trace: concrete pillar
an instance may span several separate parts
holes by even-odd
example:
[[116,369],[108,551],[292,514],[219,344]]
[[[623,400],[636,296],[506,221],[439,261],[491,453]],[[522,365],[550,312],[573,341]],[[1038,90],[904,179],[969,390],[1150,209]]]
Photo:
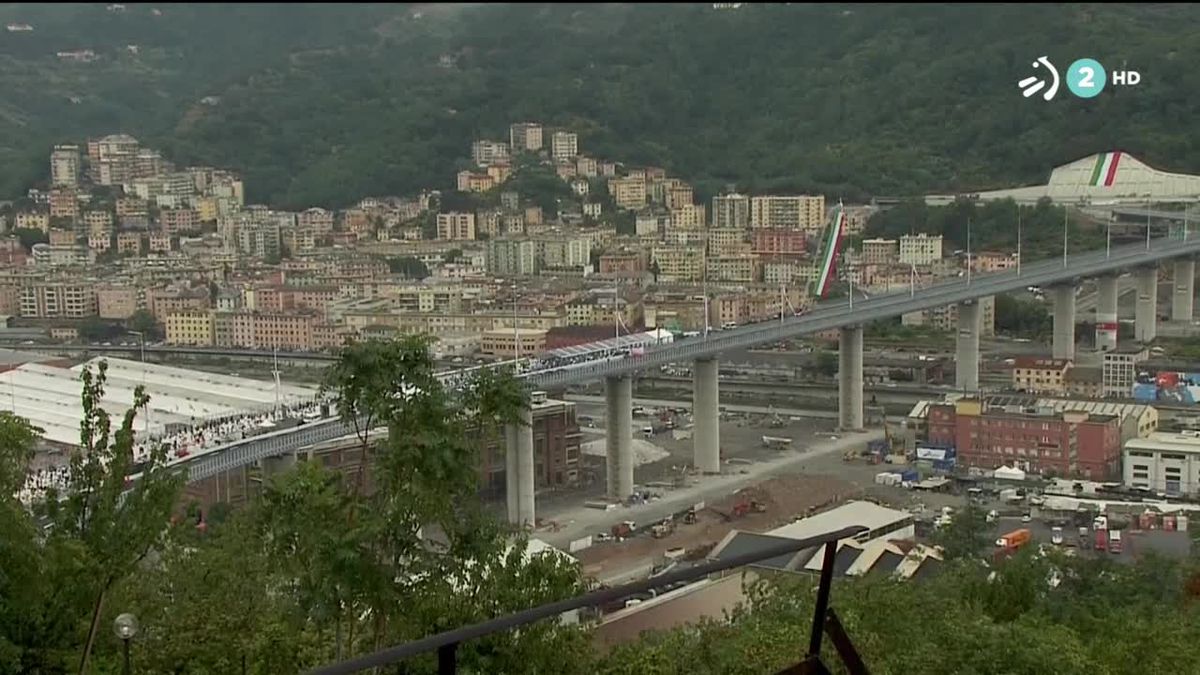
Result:
[[1152,267],[1139,269],[1136,273],[1137,301],[1135,315],[1135,339],[1143,343],[1152,342],[1156,336],[1157,304],[1157,267]]
[[720,439],[718,361],[714,359],[703,359],[695,361],[693,368],[694,389],[693,394],[693,420],[694,464],[697,469],[705,473],[720,473]]
[[864,425],[863,390],[863,330],[861,326],[849,326],[841,329],[839,351],[839,418],[840,428],[844,430],[861,430]]
[[958,332],[956,350],[956,389],[972,392],[979,390],[979,366],[980,350],[979,345],[981,322],[981,309],[977,300],[958,303],[957,310]]
[[535,511],[535,489],[536,485],[532,412],[530,408],[522,408],[521,413],[521,424],[515,428],[516,441],[517,497],[517,506],[520,524],[530,527],[536,526]]
[[291,470],[297,463],[297,457],[293,452],[280,455],[267,457],[262,460],[263,476],[265,482],[280,474]]
[[1097,279],[1098,291],[1098,299],[1096,307],[1095,330],[1095,344],[1098,351],[1110,351],[1116,349],[1118,338],[1118,276],[1104,276]]
[[1052,358],[1061,359],[1073,360],[1075,355],[1075,311],[1076,287],[1073,283],[1056,286],[1052,289],[1054,300]]
[[1171,317],[1173,321],[1191,323],[1193,319],[1194,291],[1195,261],[1189,260],[1176,260],[1174,264],[1173,280],[1172,311]]
[[509,424],[504,427],[505,437],[505,488],[507,521],[511,524],[518,524],[522,522],[519,506],[519,473],[517,465],[518,444],[517,437],[517,425]]
[[632,422],[632,382],[629,376],[606,377],[607,431],[606,443],[607,457],[607,494],[610,499],[624,501],[633,491]]

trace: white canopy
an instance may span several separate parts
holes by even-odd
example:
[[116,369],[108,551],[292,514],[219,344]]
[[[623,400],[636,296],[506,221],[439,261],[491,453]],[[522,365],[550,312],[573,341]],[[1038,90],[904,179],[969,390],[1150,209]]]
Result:
[[1001,466],[994,471],[993,475],[994,479],[1013,480],[1020,481],[1026,479],[1026,473],[1022,470],[1017,468],[1005,466]]

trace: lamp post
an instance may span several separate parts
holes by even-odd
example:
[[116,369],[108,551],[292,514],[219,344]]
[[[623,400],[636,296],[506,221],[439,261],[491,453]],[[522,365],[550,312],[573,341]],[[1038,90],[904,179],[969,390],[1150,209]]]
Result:
[[130,613],[122,613],[115,619],[113,627],[116,635],[123,643],[123,675],[130,675],[131,671],[130,660],[130,642],[136,635],[139,629],[139,625],[136,617]]
[[[136,335],[139,339],[139,346],[142,376],[142,386],[144,392],[146,383],[145,352],[145,335],[143,331],[129,330],[127,332],[132,335]],[[146,413],[145,430],[148,435],[150,432],[150,407],[146,405]]]

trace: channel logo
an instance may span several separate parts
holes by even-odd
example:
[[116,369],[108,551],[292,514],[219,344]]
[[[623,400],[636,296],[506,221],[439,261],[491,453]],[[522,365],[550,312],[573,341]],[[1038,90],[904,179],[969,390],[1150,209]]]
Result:
[[[1043,95],[1044,100],[1051,101],[1056,94],[1060,84],[1058,71],[1046,56],[1041,56],[1032,64],[1033,68],[1043,67],[1052,79],[1049,89]],[[1030,98],[1046,87],[1046,79],[1035,75],[1021,80],[1018,85],[1022,90],[1022,95],[1026,98]]]
[[[1096,60],[1089,57],[1075,60],[1066,71],[1065,78],[1068,90],[1078,98],[1089,99],[1098,96],[1105,88],[1109,80],[1107,70]],[[1017,83],[1024,98],[1030,98],[1041,91],[1044,101],[1051,101],[1057,93],[1060,85],[1060,78],[1057,68],[1043,55],[1033,63],[1032,67],[1040,70],[1041,75],[1033,75],[1022,79]],[[1139,71],[1123,69],[1111,72],[1111,86],[1134,86],[1140,83],[1141,77]]]

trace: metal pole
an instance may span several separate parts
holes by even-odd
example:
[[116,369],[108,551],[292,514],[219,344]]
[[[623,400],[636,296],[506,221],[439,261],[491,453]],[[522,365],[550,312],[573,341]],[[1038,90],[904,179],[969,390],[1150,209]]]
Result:
[[971,284],[972,270],[971,245],[971,221],[968,217],[967,222],[966,250],[967,264],[966,276],[967,286]]
[[1019,204],[1017,206],[1018,213],[1017,224],[1017,263],[1016,261],[1017,276],[1019,277],[1021,273],[1022,243],[1022,225],[1021,208]]
[[1148,252],[1151,248],[1151,217],[1148,209],[1147,217],[1146,236],[1146,249]]
[[1066,207],[1064,207],[1064,219],[1063,242],[1063,264],[1065,268],[1067,266],[1068,248],[1068,213]]
[[1111,257],[1111,218],[1106,226],[1106,258]]
[[130,639],[123,639],[123,675],[130,675],[131,671],[130,650]]
[[808,656],[818,656],[820,652],[824,623],[828,608],[829,597],[832,584],[833,569],[838,547],[838,541],[831,541],[826,543],[817,596],[814,611],[814,620],[811,632]]

